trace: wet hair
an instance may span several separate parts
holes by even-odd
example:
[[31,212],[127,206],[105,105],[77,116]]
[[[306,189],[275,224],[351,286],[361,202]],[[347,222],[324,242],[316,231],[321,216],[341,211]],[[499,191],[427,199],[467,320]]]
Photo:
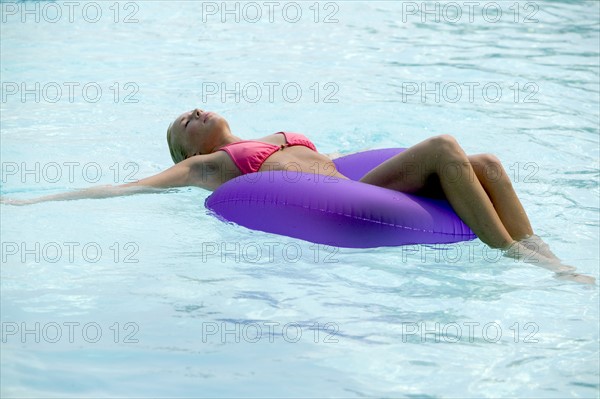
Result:
[[173,139],[172,131],[173,123],[171,123],[167,130],[167,141],[170,152],[171,157],[174,163],[176,164],[186,159],[187,155],[185,151],[179,143],[173,143],[172,137]]

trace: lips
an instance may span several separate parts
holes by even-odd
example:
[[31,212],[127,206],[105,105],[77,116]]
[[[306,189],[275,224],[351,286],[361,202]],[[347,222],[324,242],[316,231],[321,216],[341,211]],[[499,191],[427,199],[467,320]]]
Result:
[[210,112],[209,112],[203,115],[203,123],[205,123],[208,119],[212,117],[212,113]]

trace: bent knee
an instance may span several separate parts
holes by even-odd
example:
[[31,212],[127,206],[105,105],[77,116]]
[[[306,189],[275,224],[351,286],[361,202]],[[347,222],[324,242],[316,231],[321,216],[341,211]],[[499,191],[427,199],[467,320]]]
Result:
[[485,170],[493,170],[502,171],[504,170],[502,164],[500,160],[496,155],[488,153],[480,154],[469,156],[471,163],[480,167],[485,168]]
[[440,135],[434,136],[430,138],[429,137],[429,141],[435,143],[439,145],[444,145],[451,146],[458,145],[458,143],[455,137],[449,134],[442,134]]
[[458,142],[453,136],[446,134],[435,136],[428,140],[433,152],[439,160],[451,160],[464,159],[466,155],[458,143]]
[[500,181],[507,182],[508,176],[502,165],[501,161],[496,155],[488,153],[474,155],[469,157],[469,159],[478,177],[491,181],[500,182]]
[[491,167],[501,168],[502,166],[501,162],[497,156],[493,154],[489,153],[485,153],[483,154],[479,154],[475,156],[475,159],[484,166]]

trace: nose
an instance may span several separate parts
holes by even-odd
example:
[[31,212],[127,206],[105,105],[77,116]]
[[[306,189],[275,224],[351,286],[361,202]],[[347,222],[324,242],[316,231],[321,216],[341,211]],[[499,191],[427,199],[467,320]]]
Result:
[[201,109],[197,108],[193,111],[193,113],[192,117],[199,118],[201,115],[203,111]]

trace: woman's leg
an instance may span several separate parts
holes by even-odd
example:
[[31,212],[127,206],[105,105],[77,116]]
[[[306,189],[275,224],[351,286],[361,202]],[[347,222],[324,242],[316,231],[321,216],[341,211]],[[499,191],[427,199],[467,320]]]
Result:
[[[505,255],[523,260],[556,272],[557,278],[586,283],[595,283],[594,277],[572,273],[574,267],[562,264],[548,249],[549,255],[540,250],[539,243],[545,245],[542,240],[532,242],[534,246],[528,245],[527,239],[535,238],[528,218],[518,198],[506,173],[497,158],[486,154],[467,157],[454,138],[448,135],[441,135],[424,141],[391,158],[369,172],[361,178],[362,182],[400,191],[415,194],[446,198],[459,216],[483,242],[492,247],[506,249]],[[489,168],[494,168],[500,172],[495,178]]]
[[534,234],[528,217],[522,205],[515,192],[509,177],[498,158],[491,154],[477,154],[468,157],[472,165],[476,175],[482,185],[490,198],[503,224],[511,236],[511,237],[527,247],[551,259],[559,260],[557,256],[552,252],[547,244],[538,236]]
[[533,231],[528,217],[522,205],[515,192],[509,177],[498,158],[491,154],[476,154],[468,157],[476,176],[493,204],[494,208],[507,231],[514,240],[521,240],[533,235]]
[[507,248],[515,242],[502,222],[490,198],[476,176],[472,166],[467,156],[452,136],[442,135],[431,138],[419,143],[386,161],[363,176],[362,182],[404,192],[417,194],[426,188],[428,182],[438,180],[445,196],[457,214],[473,231],[483,242],[494,248]]

